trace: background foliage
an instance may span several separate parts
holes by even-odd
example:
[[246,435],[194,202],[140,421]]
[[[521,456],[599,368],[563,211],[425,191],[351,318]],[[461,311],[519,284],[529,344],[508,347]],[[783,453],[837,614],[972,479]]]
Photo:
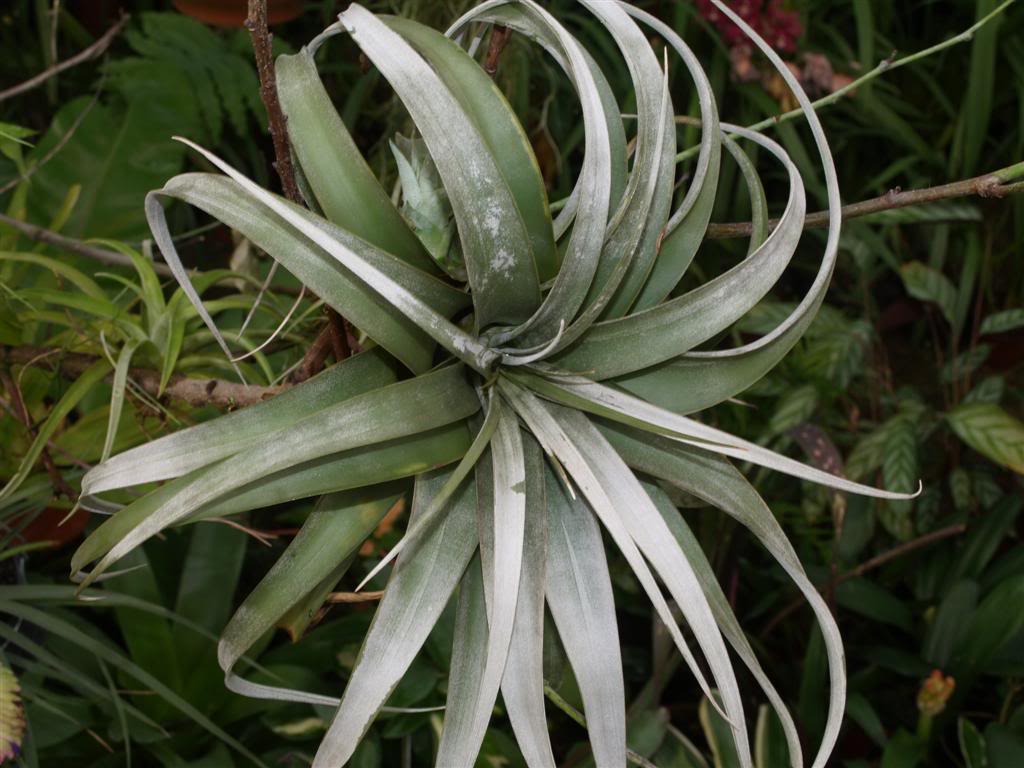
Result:
[[[778,475],[753,476],[836,610],[845,639],[852,690],[837,765],[901,768],[927,764],[1008,767],[1024,765],[1024,549],[1020,545],[1024,435],[1024,259],[1024,195],[1001,200],[967,199],[882,214],[846,223],[840,264],[827,304],[806,340],[741,402],[717,408],[713,418],[724,428],[852,478],[906,491],[921,477],[926,491],[914,502],[883,502],[835,495]],[[122,405],[108,382],[86,373],[76,384],[42,364],[12,367],[0,360],[5,375],[0,430],[0,477],[14,477],[34,441],[17,410],[21,393],[33,434],[48,433],[47,454],[15,496],[2,501],[0,659],[17,674],[28,722],[21,760],[27,765],[244,765],[243,750],[268,764],[306,765],[331,714],[311,707],[244,700],[224,691],[210,635],[220,631],[239,597],[259,580],[311,508],[301,502],[260,511],[233,525],[206,523],[172,532],[134,556],[135,575],[101,584],[109,608],[74,602],[65,576],[70,542],[93,523],[81,512],[57,528],[72,503],[55,491],[54,473],[72,485],[101,455],[113,406],[118,450],[215,415],[212,407],[186,407],[129,382]],[[116,238],[103,246],[146,253],[142,196],[187,165],[174,133],[200,141],[263,184],[275,183],[247,34],[206,28],[157,3],[136,3],[131,21],[104,58],[63,73],[40,88],[0,103],[0,204],[8,215],[78,238]],[[837,161],[845,201],[969,177],[1020,162],[1024,154],[1024,13],[1012,6],[969,40],[880,77],[821,112]],[[26,238],[0,224],[0,344],[117,357],[132,344],[131,365],[171,375],[228,376],[231,370],[200,321],[142,257],[133,268],[111,268]],[[692,502],[691,523],[758,652],[813,743],[823,725],[824,652],[809,615],[779,570],[729,520]],[[1000,6],[995,0],[889,3],[831,0],[789,3],[801,26],[787,57],[822,95],[891,56],[919,51],[962,31]],[[715,715],[674,660],[642,601],[618,600],[628,690],[635,698],[630,732],[633,749],[659,766],[733,765]],[[554,200],[568,193],[582,135],[573,102],[551,64],[513,37],[497,78],[527,128]],[[370,606],[326,608],[264,641],[258,676],[329,693],[340,690],[373,612]],[[775,83],[690,3],[637,2],[680,29],[702,57],[727,120],[748,125],[781,111]],[[186,262],[209,273],[207,299],[222,328],[241,328],[270,265],[261,254],[182,207],[169,212]],[[342,115],[389,188],[398,174],[387,139],[406,129],[405,117],[376,73],[364,69],[350,44],[338,42],[320,65]],[[20,82],[54,62],[47,3],[24,2],[0,15],[4,84]],[[383,716],[353,762],[360,766],[415,764],[429,760],[439,719],[428,714]],[[325,322],[320,305],[307,297],[272,344],[241,364],[248,380],[270,385],[289,375]],[[451,644],[442,623],[390,703],[405,707],[441,704]],[[740,337],[774,327],[817,266],[799,256],[775,295],[733,330]],[[297,285],[280,276],[249,323],[244,338],[255,348],[286,318]],[[87,44],[111,22],[62,4],[55,30],[59,60]],[[308,3],[304,16],[276,30],[278,51],[310,39],[334,14],[333,2]],[[394,1],[367,4],[442,26],[470,2]],[[565,764],[586,765],[585,733],[569,716],[558,716],[554,739]],[[480,764],[521,765],[506,723],[497,718]],[[750,215],[740,180],[725,178],[713,221],[743,221]],[[340,589],[349,588],[398,537],[388,516]],[[703,252],[694,269],[702,280],[742,256],[741,245],[723,240]],[[817,178],[795,122],[776,130],[808,180]],[[552,668],[548,682],[563,700],[580,708],[571,675]],[[623,563],[611,562],[620,599],[638,591]],[[607,52],[606,72],[623,68],[596,27],[591,48]],[[824,189],[810,184],[809,205],[824,208]],[[760,727],[768,751],[774,722],[765,716]],[[630,110],[625,71],[615,90]],[[571,2],[551,3],[572,18]],[[761,767],[779,765],[766,750]]]

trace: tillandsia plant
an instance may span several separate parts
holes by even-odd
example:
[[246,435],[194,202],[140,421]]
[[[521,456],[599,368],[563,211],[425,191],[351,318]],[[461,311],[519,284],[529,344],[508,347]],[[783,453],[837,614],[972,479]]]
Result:
[[[532,0],[487,0],[457,21],[446,34],[354,5],[304,50],[277,60],[278,87],[308,209],[266,191],[213,154],[190,144],[221,172],[178,175],[147,199],[147,214],[160,251],[229,357],[231,352],[189,282],[170,236],[160,199],[184,200],[242,233],[360,329],[375,346],[275,398],[117,455],[91,470],[83,480],[83,505],[110,510],[99,494],[135,485],[150,489],[99,525],[73,558],[72,571],[86,587],[136,547],[167,528],[301,498],[321,497],[296,538],[227,624],[218,648],[228,687],[244,695],[338,707],[313,764],[318,768],[346,764],[458,587],[454,647],[437,766],[473,765],[499,692],[528,765],[554,766],[546,719],[543,662],[545,606],[578,682],[596,764],[605,768],[626,762],[624,683],[610,577],[600,525],[625,558],[699,684],[727,721],[742,765],[752,765],[743,701],[727,646],[746,664],[782,723],[793,767],[805,764],[795,723],[746,639],[705,557],[672,500],[675,489],[699,497],[745,525],[778,561],[812,605],[827,645],[831,676],[828,724],[812,765],[824,767],[837,740],[845,701],[843,652],[836,624],[767,506],[730,458],[845,491],[885,498],[907,498],[844,480],[709,426],[691,415],[733,397],[767,373],[803,336],[821,304],[835,264],[840,229],[838,184],[826,137],[803,90],[769,45],[724,5],[715,1],[778,69],[806,113],[828,190],[830,223],[819,271],[805,297],[779,326],[757,341],[732,349],[697,352],[752,309],[781,276],[801,239],[805,216],[804,182],[788,154],[769,137],[720,122],[709,82],[694,54],[672,28],[626,2],[579,0],[616,42],[635,89],[636,116],[625,118],[597,61],[553,15]],[[341,700],[247,681],[234,670],[243,655],[284,617],[308,616],[320,605],[383,516],[408,489],[413,479],[410,522],[402,540],[366,579],[395,564]],[[421,238],[361,157],[319,80],[313,57],[325,39],[347,33],[392,86],[418,131],[431,160],[455,223],[452,238]],[[586,142],[575,189],[554,218],[526,133],[476,57],[488,24],[509,28],[540,46],[565,73],[579,97]],[[757,226],[743,262],[691,291],[677,289],[706,235],[724,148],[743,170]],[[681,57],[699,95],[701,139],[694,170],[677,201],[676,119],[666,68],[646,38],[649,30]],[[770,232],[764,190],[738,139],[751,142],[787,170],[790,191],[780,221]],[[673,599],[697,648],[691,648],[668,601]]]

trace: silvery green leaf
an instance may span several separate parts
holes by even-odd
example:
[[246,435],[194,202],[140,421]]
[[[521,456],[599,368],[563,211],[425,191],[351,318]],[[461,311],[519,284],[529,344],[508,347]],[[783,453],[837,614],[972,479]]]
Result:
[[263,579],[241,604],[223,631],[218,646],[218,658],[228,688],[242,695],[258,698],[336,706],[339,699],[248,682],[234,673],[234,665],[266,632],[272,629],[293,604],[355,552],[401,495],[401,491],[393,485],[373,488],[368,491],[341,493],[323,497],[303,524],[299,532]]
[[[526,345],[550,341],[561,322],[568,323],[581,307],[594,278],[602,252],[611,199],[612,147],[602,96],[595,75],[581,46],[550,13],[531,0],[525,0],[517,5],[501,8],[496,20],[535,39],[558,60],[574,84],[581,103],[584,126],[584,158],[579,179],[578,205],[575,211],[575,224],[566,253],[552,287],[539,309],[527,322],[512,330],[495,336],[495,343],[505,343],[520,335]],[[483,3],[453,25],[449,33],[460,28],[470,18],[492,19],[487,13],[505,3],[501,0]]]
[[[262,477],[337,452],[375,444],[421,432],[468,417],[478,410],[479,403],[460,366],[454,366],[358,396],[309,416],[278,433],[272,442],[259,444],[171,483],[176,491],[161,507],[140,522],[110,548],[83,582],[83,587],[132,549],[167,527],[187,518],[207,504]],[[102,535],[102,525],[90,538]]]
[[644,430],[668,436],[690,446],[702,447],[724,456],[748,462],[835,489],[883,499],[911,499],[918,493],[900,493],[885,491],[856,483],[807,465],[695,420],[671,412],[621,391],[583,379],[565,379],[546,381],[533,378],[533,386],[547,398]]
[[451,266],[448,262],[454,230],[447,196],[435,167],[421,140],[410,139],[399,135],[389,144],[397,165],[402,192],[402,213],[433,259],[447,271],[451,273]]
[[[506,378],[499,381],[503,392],[549,455],[555,458],[585,495],[591,507],[623,554],[700,685],[706,692],[710,690],[703,673],[682,635],[667,603],[631,532],[629,523],[634,522],[635,518],[624,518],[629,510],[622,511],[613,500],[618,496],[613,484],[630,482],[618,473],[613,476],[601,476],[583,453],[584,447],[567,433],[576,423],[567,427],[565,419],[577,413],[545,404],[531,393]],[[716,668],[716,672],[724,676],[732,672]],[[593,434],[588,434],[585,439],[593,439]]]
[[[333,721],[315,756],[313,768],[332,768],[346,763],[383,705],[413,660],[448,601],[477,547],[475,484],[467,481],[449,504],[447,517],[433,530],[428,531],[412,557],[399,557],[365,640]],[[413,520],[446,481],[445,471],[418,477],[413,503]]]
[[[522,567],[526,508],[524,449],[517,420],[508,414],[500,418],[490,444],[491,464],[477,467],[477,498],[480,554],[486,611],[484,622],[486,640],[479,646],[469,642],[465,648],[471,658],[460,661],[470,673],[457,694],[451,689],[437,760],[437,766],[472,766],[480,749],[503,676],[512,636]],[[453,684],[456,678],[454,666],[456,661],[453,651]],[[461,596],[459,614],[463,615]]]
[[[841,638],[831,611],[807,576],[793,548],[774,515],[750,483],[726,460],[707,451],[688,447],[671,440],[617,425],[609,425],[601,430],[631,467],[668,482],[685,491],[701,498],[728,514],[751,531],[787,573],[807,599],[815,614],[824,637],[828,656],[831,683],[828,718],[824,735],[814,763],[815,768],[825,767],[837,739],[842,720],[846,694],[845,664]],[[723,623],[723,632],[729,627]]]
[[269,400],[225,415],[215,420],[182,430],[124,452],[101,463],[87,472],[82,481],[82,494],[96,494],[104,491],[177,477],[250,447],[254,441],[263,439],[302,418],[351,397],[394,382],[396,378],[394,367],[380,351],[370,351],[352,357],[304,383]]
[[544,618],[548,525],[544,459],[541,449],[533,438],[523,434],[524,460],[526,471],[526,511],[523,558],[514,628],[501,686],[502,697],[518,743],[528,766],[532,768],[554,768],[555,762],[549,737],[545,709],[543,658],[544,632]]
[[529,138],[504,95],[492,78],[456,44],[440,33],[426,26],[407,19],[393,16],[385,18],[385,23],[408,40],[439,76],[479,131],[509,188],[528,234],[538,277],[543,282],[552,278],[558,270],[558,259],[544,181]]
[[431,151],[453,207],[470,281],[479,328],[496,323],[515,323],[525,321],[540,304],[540,290],[529,233],[491,151],[450,90],[424,59],[399,35],[365,8],[354,4],[338,16],[341,24],[392,86],[410,114]]
[[632,308],[635,313],[656,305],[668,296],[692,261],[703,240],[717,194],[722,144],[717,107],[710,83],[698,59],[674,29],[650,14],[626,2],[620,2],[621,8],[664,38],[682,59],[695,85],[700,106],[701,126],[701,142],[697,162],[687,193],[666,224],[656,258],[642,277],[643,282]]
[[580,342],[555,360],[555,364],[566,370],[587,372],[588,376],[598,379],[620,376],[672,359],[715,336],[741,317],[761,300],[786,269],[801,238],[806,208],[806,197],[798,169],[776,142],[744,129],[726,124],[722,129],[733,130],[764,148],[781,162],[788,172],[790,192],[786,208],[778,225],[768,239],[745,260],[728,271],[685,294],[624,318],[598,323]]
[[282,55],[277,58],[275,68],[279,98],[288,122],[288,137],[304,177],[310,187],[318,207],[331,222],[386,252],[422,269],[431,269],[432,265],[421,244],[407,226],[359,150],[336,110],[318,74],[312,50],[304,48],[294,55]]
[[577,411],[557,409],[553,415],[585,461],[599,479],[605,493],[640,551],[657,573],[680,608],[703,653],[722,696],[725,712],[730,722],[741,765],[747,768],[751,767],[750,747],[745,724],[742,700],[733,668],[716,620],[690,563],[672,536],[663,518],[637,479],[608,442],[587,417]]
[[601,534],[593,513],[581,499],[570,497],[561,483],[550,470],[546,472],[547,502],[548,552],[546,563],[546,589],[547,601],[581,691],[591,744],[597,764],[604,767],[625,766],[625,693],[613,593]]
[[[430,333],[390,304],[377,285],[330,248],[341,249],[353,254],[411,294],[435,313],[448,317],[469,304],[468,297],[463,293],[308,211],[247,182],[249,191],[256,190],[256,195],[246,195],[236,173],[233,180],[212,174],[183,174],[170,180],[157,195],[180,199],[205,211],[243,234],[308,285],[315,285],[322,298],[345,315],[415,372],[428,371],[432,364],[433,346]],[[151,226],[164,257],[173,268],[181,262],[168,232],[162,208],[153,196],[147,206]],[[188,292],[191,286],[182,281],[182,289]]]
[[[383,270],[383,264],[375,264],[362,253],[374,254],[374,250],[364,242],[358,252],[338,238],[339,232],[332,232],[332,226],[324,220],[319,220],[312,214],[266,191],[211,153],[185,140],[181,140],[205,157],[239,185],[244,191],[271,210],[329,254],[361,280],[365,282],[394,308],[411,320],[416,326],[451,352],[479,370],[487,370],[496,357],[495,353],[485,347],[476,339],[455,326],[407,287]],[[152,193],[147,198],[147,211],[155,234],[168,243],[170,239],[159,203]],[[212,332],[216,330],[198,298],[189,296]],[[384,260],[389,267],[398,267],[400,260]],[[187,279],[182,275],[178,280],[188,293]],[[167,258],[172,245],[161,248]]]

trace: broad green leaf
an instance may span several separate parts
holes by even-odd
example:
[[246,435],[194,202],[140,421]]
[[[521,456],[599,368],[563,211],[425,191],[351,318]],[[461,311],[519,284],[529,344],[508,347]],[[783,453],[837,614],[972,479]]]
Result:
[[947,667],[954,650],[958,645],[968,626],[977,604],[979,596],[979,587],[976,581],[964,579],[954,584],[941,602],[925,636],[921,657],[941,670]]
[[1024,474],[1024,424],[1001,407],[992,403],[974,402],[959,405],[946,414],[946,418],[951,427],[964,443],[993,461],[1020,474]]
[[[82,190],[74,210],[63,228],[63,234],[72,237],[103,237],[134,241],[148,236],[141,206],[146,193],[180,170],[184,153],[168,140],[173,122],[166,120],[161,101],[146,93],[146,98],[134,98],[123,109],[103,101],[90,105],[91,97],[81,96],[66,103],[58,111],[44,137],[38,142],[28,158],[29,163],[38,163],[62,141],[67,140],[60,152],[33,174],[27,190],[29,219],[38,222],[50,222],[63,205],[68,188],[80,184]],[[70,136],[72,126],[80,117],[81,121]]]
[[[887,426],[886,437],[882,447],[882,474],[886,488],[893,491],[911,491],[919,475],[918,447],[915,421],[910,415],[901,414],[890,421]],[[889,500],[879,514],[879,518],[888,531],[896,538],[902,541],[908,540],[913,536],[914,528],[912,517],[912,502],[907,500]]]
[[985,741],[978,729],[966,717],[960,717],[957,722],[958,738],[961,754],[968,768],[989,768]]
[[995,334],[1002,333],[1024,327],[1024,309],[1011,309],[991,315],[985,318],[981,326],[980,332],[983,334]]
[[[699,706],[698,715],[702,729],[712,751],[715,768],[740,768],[743,764],[732,741],[729,725],[710,704],[709,698],[703,698]],[[718,698],[717,692],[712,693]]]
[[919,300],[936,304],[944,316],[952,326],[955,322],[955,308],[957,297],[957,292],[951,281],[940,272],[920,262],[913,261],[902,266],[900,271],[905,287],[910,295]]

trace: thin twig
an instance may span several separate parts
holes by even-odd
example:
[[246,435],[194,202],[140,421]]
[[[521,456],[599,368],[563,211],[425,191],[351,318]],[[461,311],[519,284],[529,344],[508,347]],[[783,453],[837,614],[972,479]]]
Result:
[[[272,37],[267,25],[267,0],[249,0],[245,26],[250,32],[260,83],[260,95],[268,115],[268,124],[273,142],[276,161],[274,165],[287,198],[298,205],[303,205],[303,200],[297,184],[292,158],[287,126],[287,118],[282,109],[277,91],[275,69],[272,53]],[[347,331],[344,319],[333,310],[328,309],[328,327],[329,339],[337,361],[345,359],[349,353],[346,337]],[[310,360],[315,365],[300,367],[300,374],[305,374],[306,378],[319,372],[322,367],[322,361],[315,357]]]
[[97,57],[105,51],[130,18],[128,15],[124,15],[105,33],[89,46],[77,54],[48,68],[31,78],[0,93],[0,101],[35,88],[61,72]]
[[287,131],[287,119],[282,110],[278,96],[272,50],[272,36],[267,27],[267,0],[248,0],[248,15],[244,26],[250,31],[260,84],[260,95],[268,114],[268,121],[276,158],[275,167],[281,180],[283,189],[288,199],[301,205],[302,200],[293,168]]
[[[957,198],[975,196],[985,198],[1002,198],[1014,193],[1024,191],[1020,184],[1007,184],[1006,182],[1024,173],[1024,162],[1005,169],[973,178],[928,188],[906,191],[896,188],[881,196],[842,207],[842,219],[846,220],[881,212]],[[707,235],[709,239],[725,239],[751,236],[752,224],[748,222],[709,224]],[[829,212],[823,211],[807,215],[803,225],[806,229],[827,227],[829,222]],[[770,221],[772,230],[778,225],[778,218]]]
[[[180,374],[173,375],[162,393],[168,397],[194,407],[209,406],[229,410],[259,403],[284,391],[286,386],[266,386],[244,385],[218,379],[191,378]],[[98,360],[98,356],[57,350],[46,350],[28,346],[13,347],[0,345],[0,364],[13,365],[37,364],[57,371],[70,378],[76,377]],[[154,397],[160,396],[160,373],[153,370],[132,368],[128,376],[145,392]]]
[[[4,225],[16,230],[31,240],[47,244],[94,260],[106,265],[132,267],[132,261],[127,256],[111,250],[95,247],[83,241],[68,237],[49,230],[0,213],[0,225]],[[168,277],[174,276],[169,267],[161,263],[153,263],[153,267],[157,274]]]
[[357,593],[349,592],[336,592],[328,595],[326,602],[333,604],[353,604],[380,600],[384,594],[384,590],[380,591],[360,592]]
[[290,380],[294,385],[307,380],[323,369],[326,360],[331,351],[332,339],[332,328],[328,326],[323,328],[311,346],[307,349],[301,362],[292,375]]
[[[966,524],[958,524],[931,532],[897,546],[868,560],[819,586],[819,591],[835,587],[852,579],[859,578],[869,571],[876,569],[909,553],[943,540],[960,535],[967,529]],[[761,631],[762,636],[766,635],[780,623],[807,602],[800,596],[780,610],[765,626]]]

